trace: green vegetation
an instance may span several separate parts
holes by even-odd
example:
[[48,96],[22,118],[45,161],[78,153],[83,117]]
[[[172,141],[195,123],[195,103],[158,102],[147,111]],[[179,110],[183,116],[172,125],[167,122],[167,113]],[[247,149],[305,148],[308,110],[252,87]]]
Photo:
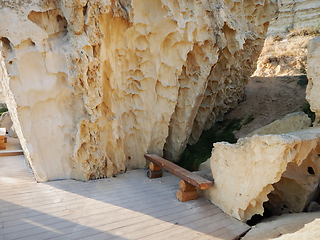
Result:
[[5,112],[9,111],[8,110],[6,106],[0,106],[0,116]]
[[204,131],[200,137],[199,141],[193,145],[188,145],[184,152],[182,154],[177,164],[182,167],[191,171],[196,171],[201,163],[207,160],[211,156],[211,152],[213,147],[213,143],[217,142],[221,142],[223,141],[231,143],[236,143],[237,139],[235,136],[234,131],[240,131],[241,127],[248,124],[254,120],[254,116],[251,114],[244,118],[240,119],[236,119],[227,120],[221,123],[218,123],[213,127],[208,130]]
[[307,102],[306,102],[303,107],[302,110],[305,114],[307,114],[310,119],[311,119],[312,123],[315,121],[315,114],[310,108],[310,104]]
[[287,33],[291,31],[292,31],[293,27],[293,24],[290,25],[285,28],[285,32],[287,32]]
[[192,145],[188,145],[187,147],[181,156],[179,161],[177,164],[182,167],[188,169],[189,171],[193,171],[197,170],[200,164],[210,158],[212,149],[213,147],[213,143],[218,142],[225,141],[231,143],[235,143],[237,140],[233,132],[233,131],[241,129],[241,123],[242,119],[234,119],[227,121],[223,124],[226,125],[221,127],[222,130],[217,130],[215,126],[208,130],[203,132],[199,140],[196,144]]
[[246,125],[248,124],[254,120],[254,117],[251,113],[244,121],[244,122],[241,124]]

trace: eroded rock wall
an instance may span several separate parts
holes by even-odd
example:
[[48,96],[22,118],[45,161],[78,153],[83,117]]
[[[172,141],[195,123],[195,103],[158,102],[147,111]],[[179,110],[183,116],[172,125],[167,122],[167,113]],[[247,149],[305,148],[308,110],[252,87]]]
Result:
[[265,37],[270,19],[274,16],[277,6],[274,0],[234,1],[158,0],[154,1],[128,0],[101,1],[97,0],[49,1],[34,0],[23,4],[17,4],[13,1],[3,2],[0,8],[2,53],[8,77],[1,83],[8,93],[7,101],[15,125],[20,125],[17,131],[38,181],[70,177],[83,180],[106,177],[122,172],[127,168],[141,168],[147,164],[142,154],[149,152],[165,156],[176,161],[188,142],[193,143],[198,139],[203,129],[208,128],[229,109],[236,106],[237,102],[242,96],[248,77],[252,74]]
[[316,197],[318,193],[318,187],[320,179],[320,128],[310,128],[302,131],[279,135],[255,135],[249,138],[240,138],[236,144],[231,144],[223,142],[214,144],[214,148],[210,162],[212,172],[214,179],[214,185],[207,190],[204,193],[210,200],[228,214],[240,220],[246,221],[256,214],[263,214],[264,210],[264,205],[267,201],[266,207],[277,213],[299,212],[303,211],[310,201]]

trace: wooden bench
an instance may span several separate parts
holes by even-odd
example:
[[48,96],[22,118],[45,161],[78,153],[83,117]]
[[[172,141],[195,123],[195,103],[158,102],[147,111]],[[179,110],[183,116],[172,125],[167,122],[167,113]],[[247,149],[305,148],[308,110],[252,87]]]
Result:
[[6,133],[6,128],[0,128],[0,150],[2,150],[6,149],[7,140]]
[[198,195],[196,187],[202,190],[209,188],[214,182],[208,180],[177,165],[169,161],[154,154],[144,154],[145,158],[150,161],[149,168],[147,174],[148,178],[155,178],[162,177],[162,172],[161,168],[165,169],[174,175],[182,179],[179,183],[179,189],[176,194],[178,199],[182,202],[197,199]]

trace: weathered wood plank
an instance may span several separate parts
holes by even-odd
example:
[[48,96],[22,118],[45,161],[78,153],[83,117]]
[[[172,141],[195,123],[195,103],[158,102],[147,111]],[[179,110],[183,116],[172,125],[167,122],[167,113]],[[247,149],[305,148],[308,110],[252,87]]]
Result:
[[202,178],[202,177],[187,170],[169,161],[154,154],[144,154],[145,158],[150,161],[160,166],[174,175],[197,187],[203,190],[209,188],[212,184],[212,182],[206,179]]
[[[145,228],[148,226],[146,222],[147,222],[151,221],[145,216],[139,216],[141,217],[131,219],[127,219],[120,222],[116,222],[99,227],[100,230],[106,232],[104,231],[109,231],[115,229],[123,229],[121,230],[127,232],[129,231],[136,230],[136,226],[141,225]],[[194,215],[194,212],[188,211],[186,211],[180,208],[182,204],[179,204],[179,211],[177,207],[170,209],[163,208],[162,211],[158,211],[156,214],[152,214],[152,217],[160,219],[160,220],[169,221],[170,219],[177,218],[187,217],[191,215]],[[208,213],[207,208],[208,204],[202,201],[199,205],[195,203],[193,210],[199,209],[199,213],[203,212]],[[91,239],[105,239],[105,233],[99,233],[101,234],[94,235],[94,237],[90,236],[85,238],[83,238],[88,240]],[[81,235],[80,231],[76,236],[81,236]],[[72,236],[75,237],[75,235]]]

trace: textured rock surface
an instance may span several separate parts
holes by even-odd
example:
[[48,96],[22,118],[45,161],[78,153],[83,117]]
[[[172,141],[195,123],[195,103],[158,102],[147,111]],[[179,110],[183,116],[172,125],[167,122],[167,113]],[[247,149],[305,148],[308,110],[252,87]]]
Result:
[[314,240],[319,239],[320,223],[320,214],[319,212],[313,213],[285,214],[281,216],[275,216],[269,219],[265,222],[263,222],[253,227],[242,239],[245,240],[267,240],[271,239],[306,240]]
[[284,117],[256,130],[246,136],[246,137],[250,137],[254,135],[278,134],[281,134],[293,132],[308,128],[311,126],[311,120],[308,116],[308,115],[302,112],[296,112],[298,113],[294,113],[288,114]]
[[308,82],[306,93],[306,98],[310,105],[311,110],[316,113],[316,119],[314,123],[314,126],[319,126],[320,122],[320,99],[319,101],[320,84],[320,37],[317,37],[310,40],[308,47],[308,66],[307,70]]
[[18,138],[18,137],[13,125],[12,125],[10,129],[8,131],[8,136],[12,138]]
[[1,3],[0,16],[1,21],[0,36],[5,65],[8,75],[2,83],[8,97],[8,104],[18,135],[38,181],[70,177],[85,180],[109,176],[125,171],[126,167],[131,168],[144,167],[146,163],[143,154],[147,152],[162,155],[164,151],[167,158],[176,160],[188,142],[195,143],[203,130],[209,127],[229,109],[236,106],[243,93],[248,77],[252,74],[265,37],[270,19],[274,16],[277,6],[275,0],[233,1],[158,0],[154,1],[129,0],[101,1],[97,0],[47,1],[34,0],[21,4],[9,0]]
[[311,128],[303,131],[280,135],[274,135],[254,136],[250,138],[239,139],[236,144],[223,143],[215,143],[211,159],[211,168],[215,184],[203,193],[215,204],[228,214],[240,220],[248,220],[255,214],[261,214],[264,212],[263,203],[268,201],[268,205],[281,212],[301,212],[316,195],[318,188],[320,173],[320,128]]
[[1,88],[1,83],[0,86],[0,103],[5,103],[5,97],[3,92]]
[[10,117],[9,112],[7,112],[3,113],[0,117],[0,128],[6,128],[7,133],[8,132],[12,126],[13,124],[13,123]]
[[202,171],[211,170],[210,163],[210,157],[209,159],[199,165],[199,171]]
[[320,19],[320,0],[278,0],[279,14],[278,18],[271,21],[269,29],[268,34],[273,34],[282,33],[289,29],[304,27],[318,27]]

